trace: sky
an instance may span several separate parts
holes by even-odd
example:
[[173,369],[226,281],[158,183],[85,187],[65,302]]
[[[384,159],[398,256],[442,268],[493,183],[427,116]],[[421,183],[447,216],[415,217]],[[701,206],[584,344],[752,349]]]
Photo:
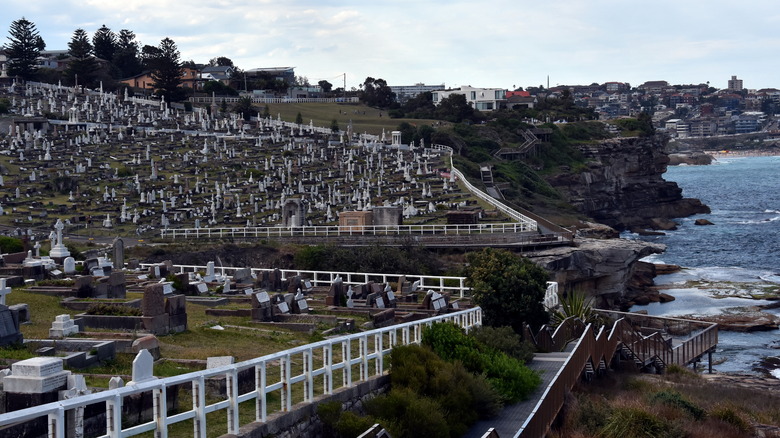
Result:
[[104,24],[116,33],[125,28],[134,32],[141,44],[158,45],[166,36],[175,42],[183,59],[206,64],[212,57],[227,56],[241,69],[268,67],[295,67],[296,75],[307,77],[312,84],[325,79],[336,86],[356,87],[368,77],[385,79],[389,85],[444,84],[450,88],[462,86],[513,88],[546,85],[574,85],[620,81],[635,86],[650,80],[665,80],[672,84],[709,84],[724,89],[733,74],[744,81],[746,89],[780,88],[780,4],[773,0],[672,0],[532,0],[171,0],[1,0],[0,41],[6,43],[11,22],[23,17],[35,24],[49,50],[65,49],[77,27],[91,35]]

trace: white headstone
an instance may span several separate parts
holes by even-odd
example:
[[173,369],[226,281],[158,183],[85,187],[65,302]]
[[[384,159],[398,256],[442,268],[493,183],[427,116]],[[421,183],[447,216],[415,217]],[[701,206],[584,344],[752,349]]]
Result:
[[37,357],[17,362],[11,365],[11,375],[3,378],[4,389],[6,392],[17,393],[42,393],[51,392],[63,388],[66,384],[71,371],[63,371],[62,358],[44,357]]
[[11,294],[12,289],[6,285],[6,278],[0,278],[0,304],[5,305],[6,305],[6,297],[10,292]]
[[141,349],[138,353],[133,361],[132,368],[132,381],[128,382],[126,386],[129,386],[151,380],[156,379],[153,375],[153,365],[154,359],[147,349]]
[[215,357],[207,357],[207,369],[216,368],[224,366],[233,364],[235,360],[233,356],[219,356]]

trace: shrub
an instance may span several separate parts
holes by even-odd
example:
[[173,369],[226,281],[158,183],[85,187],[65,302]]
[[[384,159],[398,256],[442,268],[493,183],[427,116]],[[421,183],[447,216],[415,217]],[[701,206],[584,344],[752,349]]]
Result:
[[423,344],[431,347],[433,351],[445,360],[461,362],[468,371],[477,374],[483,374],[492,387],[507,401],[514,402],[524,399],[542,382],[538,374],[528,368],[520,361],[502,352],[479,343],[474,337],[466,335],[460,328],[450,323],[438,323],[424,329],[422,337]]
[[607,420],[599,435],[605,438],[638,438],[642,437],[651,438],[655,438],[674,437],[678,436],[670,425],[666,424],[655,415],[641,408],[632,406],[630,407],[620,407],[615,409],[612,414]]
[[372,417],[362,417],[350,411],[342,413],[336,425],[336,431],[339,437],[349,438],[358,437],[376,423]]
[[389,429],[391,436],[395,438],[412,438],[416,437],[437,438],[447,438],[451,436],[450,425],[442,412],[441,406],[435,401],[430,398],[417,395],[414,391],[408,388],[393,388],[387,396],[374,398],[366,404],[366,409],[370,414],[382,419],[383,425]]
[[749,423],[741,414],[731,407],[723,405],[718,405],[709,412],[709,415],[713,418],[715,418],[731,425],[743,432],[749,432],[752,428]]
[[535,346],[529,341],[523,341],[521,337],[509,326],[497,327],[481,326],[470,330],[469,335],[474,337],[480,343],[488,347],[504,353],[524,363],[529,363],[533,358],[535,350]]
[[141,309],[124,305],[115,305],[103,303],[90,304],[85,313],[89,315],[119,316],[142,316],[142,312]]
[[656,403],[660,403],[672,407],[680,409],[690,414],[694,419],[699,420],[703,418],[705,414],[704,410],[683,397],[680,393],[670,390],[665,390],[657,393],[652,396],[651,400]]
[[0,251],[5,254],[23,252],[24,248],[22,241],[19,239],[7,236],[0,236]]

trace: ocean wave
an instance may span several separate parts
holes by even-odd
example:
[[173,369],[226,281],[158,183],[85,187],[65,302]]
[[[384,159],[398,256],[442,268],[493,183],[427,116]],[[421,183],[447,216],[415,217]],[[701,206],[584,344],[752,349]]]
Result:
[[763,224],[770,223],[775,221],[780,220],[780,216],[774,216],[776,217],[762,219],[758,220],[757,219],[747,220],[737,221],[733,222],[733,223],[741,225],[746,225]]
[[690,281],[725,282],[742,283],[757,283],[764,282],[780,284],[780,274],[771,271],[750,269],[738,267],[723,267],[716,266],[712,267],[699,267],[685,268],[679,272],[656,277],[656,284],[685,283],[683,282]]

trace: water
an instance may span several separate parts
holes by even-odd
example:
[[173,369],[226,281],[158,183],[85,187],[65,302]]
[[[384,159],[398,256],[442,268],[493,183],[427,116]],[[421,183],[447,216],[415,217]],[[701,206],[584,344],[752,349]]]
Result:
[[[633,310],[645,309],[652,315],[674,316],[716,314],[730,308],[767,304],[772,301],[750,299],[733,296],[780,289],[780,171],[780,157],[750,157],[718,160],[711,166],[684,166],[670,167],[664,177],[668,180],[677,182],[686,197],[698,198],[712,209],[712,213],[679,219],[679,229],[662,236],[641,237],[641,239],[667,245],[666,253],[649,257],[647,261],[674,264],[687,268],[681,272],[655,278],[657,284],[665,284],[670,288],[667,292],[676,297],[675,301],[663,304],[655,303],[645,306],[634,306]],[[717,371],[755,373],[763,358],[780,356],[780,331],[741,333],[720,331],[718,349],[714,357]],[[696,226],[693,221],[700,218],[710,220],[714,226]],[[697,287],[689,287],[684,284],[689,281],[697,281]],[[780,308],[766,311],[780,316]],[[772,374],[780,379],[780,370],[772,370]]]

